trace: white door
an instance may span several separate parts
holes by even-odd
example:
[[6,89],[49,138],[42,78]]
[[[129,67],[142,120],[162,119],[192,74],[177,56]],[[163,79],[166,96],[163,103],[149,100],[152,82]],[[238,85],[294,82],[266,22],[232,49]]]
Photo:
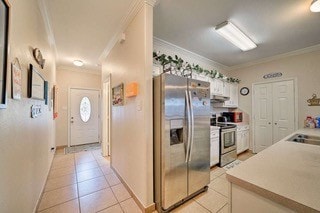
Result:
[[111,147],[110,144],[110,110],[111,106],[110,97],[110,77],[109,80],[104,83],[103,87],[103,105],[102,107],[104,112],[103,117],[103,127],[102,134],[103,132],[102,149],[102,155],[105,156],[109,156],[110,154]]
[[254,151],[259,152],[275,143],[279,141],[294,131],[295,121],[295,109],[294,88],[294,84],[293,80],[284,81],[271,83],[261,84],[254,85],[253,90],[253,101],[254,135]]
[[293,81],[285,81],[273,83],[273,92],[274,90],[273,99],[273,144],[279,141],[290,134],[294,131],[294,105],[295,107],[294,98],[294,90]]
[[75,145],[86,144],[92,143],[99,142],[99,93],[101,93],[97,90],[79,89],[70,89],[70,144],[71,146]]
[[253,86],[253,101],[254,123],[254,137],[255,147],[254,151],[257,153],[268,147],[272,145],[273,141],[272,132],[272,84],[261,84]]

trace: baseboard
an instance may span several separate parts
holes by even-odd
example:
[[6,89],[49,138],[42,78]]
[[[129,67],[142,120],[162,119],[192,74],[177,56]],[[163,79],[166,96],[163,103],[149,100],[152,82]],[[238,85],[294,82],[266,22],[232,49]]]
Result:
[[153,213],[151,212],[155,211],[155,203],[154,203],[147,207],[144,206],[134,193],[131,189],[122,178],[119,174],[114,167],[111,166],[112,169],[120,180],[130,194],[131,196],[135,201],[137,203],[139,207],[142,211],[142,212],[147,213]]
[[[55,153],[54,151],[51,161],[50,166],[47,172],[45,181],[43,185],[42,186],[41,192],[39,197],[36,203],[35,207],[33,211],[33,213],[36,213],[39,206],[41,200],[43,196],[45,187],[48,179],[49,173],[51,170],[52,165],[55,154]],[[56,149],[55,150],[56,152]]]

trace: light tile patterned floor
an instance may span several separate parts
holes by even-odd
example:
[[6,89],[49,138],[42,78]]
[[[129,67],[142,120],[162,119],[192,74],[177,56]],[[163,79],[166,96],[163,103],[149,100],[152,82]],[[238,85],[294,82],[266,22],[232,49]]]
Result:
[[[137,213],[141,212],[134,200],[110,167],[109,159],[102,157],[99,150],[89,151],[65,155],[61,150],[57,150],[48,178],[43,196],[38,208],[38,212],[43,213],[92,213],[96,212],[107,213],[119,213],[124,212],[133,213]],[[177,213],[217,213],[224,213],[229,211],[228,197],[229,185],[223,168],[213,167],[210,173],[210,182],[208,191],[199,195],[171,212]],[[254,155],[248,150],[237,157],[243,161]]]
[[142,212],[129,193],[119,179],[114,173],[110,167],[110,160],[101,156],[101,150],[86,151],[72,154],[65,155],[62,149],[56,152],[48,178],[43,195],[38,207],[38,212],[43,213],[88,213],[101,212],[108,213],[127,212],[129,213]]

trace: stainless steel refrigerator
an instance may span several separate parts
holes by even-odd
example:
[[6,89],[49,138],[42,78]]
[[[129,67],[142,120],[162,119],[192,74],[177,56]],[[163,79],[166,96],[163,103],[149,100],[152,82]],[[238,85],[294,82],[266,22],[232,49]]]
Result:
[[166,212],[177,206],[196,195],[206,190],[210,180],[210,83],[168,74],[163,74],[154,78],[154,153],[155,201],[158,212]]

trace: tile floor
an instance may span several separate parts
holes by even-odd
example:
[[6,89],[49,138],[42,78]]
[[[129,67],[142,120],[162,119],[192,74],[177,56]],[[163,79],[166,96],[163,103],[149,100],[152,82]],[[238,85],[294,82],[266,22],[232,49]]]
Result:
[[110,213],[126,212],[131,213],[142,212],[126,189],[110,167],[110,160],[101,156],[101,150],[88,151],[65,155],[62,148],[56,152],[44,191],[43,195],[38,207],[38,212],[43,213],[89,213],[93,212]]
[[[141,212],[139,207],[121,182],[110,167],[110,162],[108,158],[101,157],[100,150],[97,150],[64,155],[63,150],[57,150],[55,155],[42,198],[37,209],[39,213],[89,213],[93,212],[110,213],[126,212],[131,213]],[[173,211],[174,212],[196,213],[220,212],[218,213],[228,212],[229,208],[228,199],[228,183],[226,179],[224,168],[214,167],[210,174],[211,180],[208,191],[196,197]],[[243,161],[254,155],[248,151],[238,156],[238,159]]]

